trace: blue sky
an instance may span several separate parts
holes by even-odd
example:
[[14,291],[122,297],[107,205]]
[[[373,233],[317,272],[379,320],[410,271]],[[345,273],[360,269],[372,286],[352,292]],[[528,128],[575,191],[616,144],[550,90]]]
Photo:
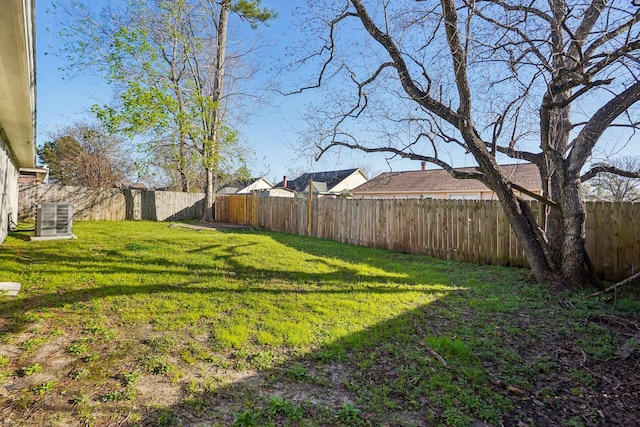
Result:
[[[304,172],[332,170],[361,167],[371,176],[390,170],[414,170],[420,167],[419,162],[399,159],[386,162],[384,155],[368,155],[353,151],[330,152],[319,162],[315,162],[310,154],[304,154],[294,148],[300,144],[295,130],[299,125],[306,104],[314,100],[314,94],[307,92],[303,95],[287,96],[274,96],[270,107],[263,107],[251,114],[251,119],[239,129],[242,140],[255,151],[255,160],[250,166],[255,175],[262,175],[278,183],[284,174],[293,177]],[[51,7],[51,0],[36,0],[37,106],[37,141],[40,145],[46,141],[48,133],[67,124],[91,116],[88,109],[94,104],[105,104],[112,98],[112,91],[96,76],[78,74],[72,78],[66,77],[60,68],[65,65],[61,59],[51,54],[58,42],[58,30],[53,15],[46,13]],[[285,49],[292,41],[304,44],[305,40],[294,40],[301,33],[295,29],[292,9],[296,3],[290,0],[263,0],[262,5],[278,10],[279,17],[265,32],[265,36],[270,45],[265,66],[262,70],[262,78],[266,77],[277,60],[285,56]],[[626,144],[627,137],[612,135],[604,139],[594,154],[595,159],[604,157],[608,153],[613,153],[617,156],[629,154],[640,155],[640,144]],[[452,152],[448,156],[456,167],[473,165],[469,157]],[[100,8],[101,0],[91,0],[91,7]]]
[[[295,175],[305,172],[361,167],[373,175],[390,169],[383,155],[373,156],[355,152],[330,153],[319,162],[315,162],[310,154],[302,154],[294,148],[299,141],[295,129],[307,102],[312,98],[310,94],[289,96],[274,96],[270,106],[253,113],[251,119],[241,127],[241,137],[255,152],[255,161],[250,166],[255,175],[261,174],[271,180],[280,181],[284,175]],[[38,0],[36,5],[37,103],[37,139],[39,146],[46,141],[49,133],[74,121],[92,117],[89,111],[91,105],[108,103],[112,96],[110,88],[97,76],[80,73],[72,77],[67,76],[61,69],[65,64],[63,60],[54,54],[59,38],[55,16],[48,12],[51,8],[51,0]],[[284,55],[284,49],[297,32],[291,31],[292,19],[292,2],[285,0],[262,0],[263,5],[277,10],[279,17],[265,32],[272,43],[269,54],[273,62]],[[416,161],[396,160],[391,163],[394,170],[418,169],[419,165]],[[92,0],[91,6],[99,8],[100,1]],[[263,73],[269,73],[269,64],[267,63]]]

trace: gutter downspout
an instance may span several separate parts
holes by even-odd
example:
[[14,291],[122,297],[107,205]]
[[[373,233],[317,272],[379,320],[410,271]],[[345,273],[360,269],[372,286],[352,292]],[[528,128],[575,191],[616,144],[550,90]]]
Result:
[[[0,205],[0,212],[5,212],[5,207],[6,199],[8,195],[8,180],[9,158],[9,154],[7,151],[6,155],[4,173],[3,183],[2,198]],[[7,214],[7,231],[10,231],[10,226],[11,220],[10,222],[9,217]]]

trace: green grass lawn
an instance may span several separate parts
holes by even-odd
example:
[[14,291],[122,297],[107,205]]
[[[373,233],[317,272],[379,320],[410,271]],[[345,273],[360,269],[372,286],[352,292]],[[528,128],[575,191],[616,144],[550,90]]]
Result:
[[603,318],[635,320],[640,306],[635,299],[586,299],[580,295],[558,297],[533,284],[526,270],[463,264],[271,232],[195,230],[164,223],[136,222],[76,222],[73,227],[78,240],[28,242],[29,231],[13,233],[0,248],[0,281],[19,281],[23,287],[17,297],[0,297],[0,425],[238,425],[328,425],[467,426],[473,423],[542,425],[555,414],[554,425],[587,425],[589,413],[558,412],[565,398],[586,399],[602,388],[593,364],[611,358],[628,337],[623,330],[609,328]]

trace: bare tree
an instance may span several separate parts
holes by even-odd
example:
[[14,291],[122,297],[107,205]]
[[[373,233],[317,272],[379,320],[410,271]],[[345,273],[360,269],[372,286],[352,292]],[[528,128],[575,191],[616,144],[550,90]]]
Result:
[[589,200],[598,200],[616,202],[636,202],[640,201],[640,179],[636,176],[640,170],[640,157],[636,156],[624,156],[607,161],[591,164],[591,170],[600,172],[596,176],[588,182],[585,198]]
[[78,122],[65,127],[51,134],[50,138],[38,151],[38,156],[49,168],[52,180],[63,185],[72,185],[99,188],[108,188],[120,183],[130,177],[135,167],[129,156],[125,154],[125,149],[122,138],[110,135],[97,125]]
[[[493,0],[389,1],[337,0],[309,3],[305,26],[321,44],[302,54],[296,66],[300,68],[316,64],[318,72],[311,79],[300,84],[302,90],[323,89],[333,96],[329,101],[317,103],[313,116],[309,118],[309,133],[313,133],[318,155],[342,147],[430,162],[450,172],[455,178],[480,180],[496,193],[538,281],[563,289],[599,285],[585,250],[585,213],[580,182],[596,175],[598,170],[581,173],[600,137],[617,127],[638,128],[637,102],[640,98],[640,6],[639,2],[592,0]],[[541,198],[519,187],[499,170],[498,161],[501,157],[527,161],[538,166],[545,191]],[[464,173],[456,171],[441,153],[456,146],[478,164],[476,172]],[[518,191],[540,200],[545,205],[544,221],[539,224],[529,205],[518,196]]]

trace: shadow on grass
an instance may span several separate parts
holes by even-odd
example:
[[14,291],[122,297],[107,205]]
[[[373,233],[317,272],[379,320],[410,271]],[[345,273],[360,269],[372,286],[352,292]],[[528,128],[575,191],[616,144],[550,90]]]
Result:
[[[254,242],[241,244],[206,244],[197,248],[184,250],[186,254],[205,254],[196,260],[188,256],[176,262],[151,252],[153,243],[122,243],[118,249],[86,246],[80,250],[69,252],[60,248],[56,242],[50,242],[14,252],[11,245],[5,247],[9,249],[0,253],[0,260],[16,272],[20,272],[24,266],[31,264],[50,264],[65,274],[72,273],[76,281],[79,276],[82,282],[53,284],[30,279],[33,283],[23,289],[17,298],[5,299],[0,310],[0,316],[10,320],[10,333],[20,333],[29,325],[29,316],[24,316],[24,312],[35,312],[62,308],[70,305],[113,297],[168,293],[174,296],[194,294],[212,295],[253,293],[268,295],[313,293],[320,294],[398,294],[416,292],[411,286],[422,285],[420,292],[438,294],[451,291],[447,287],[446,265],[436,260],[428,268],[436,273],[427,277],[420,271],[406,269],[391,260],[381,265],[375,254],[390,254],[386,251],[348,246],[348,250],[342,250],[339,243],[318,239],[307,239],[275,233],[259,233],[295,251],[310,255],[305,262],[322,266],[326,272],[300,271],[286,263],[274,269],[267,261],[262,267],[251,266],[238,261],[245,251],[259,244]],[[364,265],[377,273],[360,274],[360,270],[353,263]],[[226,236],[253,234],[241,231],[223,231]],[[344,287],[345,282],[357,283],[356,287]],[[411,262],[419,263],[427,258],[417,257]],[[167,283],[165,273],[171,273],[172,281]],[[63,242],[66,247],[75,248],[75,244]],[[144,283],[137,282],[138,277],[145,277]],[[434,284],[441,284],[431,289],[427,288]],[[303,286],[290,286],[292,282]],[[207,257],[210,252],[216,256]]]
[[[216,264],[205,262],[173,262],[164,257],[147,256],[144,248],[129,251],[121,250],[97,250],[92,253],[67,255],[60,252],[53,253],[48,249],[43,247],[30,250],[28,256],[22,251],[17,252],[18,257],[8,253],[6,258],[21,264],[45,262],[80,273],[121,274],[154,274],[154,269],[164,271],[171,270],[176,274],[188,276],[195,272],[206,272],[208,277],[225,276],[231,271],[244,277],[265,277],[300,280],[304,282],[322,283],[342,280],[346,277],[357,277],[360,282],[377,282],[391,280],[396,280],[400,277],[405,277],[404,282],[413,284],[424,282],[416,275],[411,277],[404,269],[385,270],[383,275],[358,275],[356,270],[322,258],[305,260],[310,263],[324,264],[335,270],[329,273],[299,272],[293,266],[281,270],[269,268],[268,261],[262,269],[248,266],[237,261],[242,249],[258,245],[254,243],[233,246],[209,245],[198,249],[185,251],[188,253],[205,253],[213,249],[222,250],[223,254],[217,253],[212,259]],[[360,260],[353,258],[339,258],[340,261],[361,263],[380,270],[381,266],[373,264],[372,260]],[[328,256],[317,251],[316,257]]]

